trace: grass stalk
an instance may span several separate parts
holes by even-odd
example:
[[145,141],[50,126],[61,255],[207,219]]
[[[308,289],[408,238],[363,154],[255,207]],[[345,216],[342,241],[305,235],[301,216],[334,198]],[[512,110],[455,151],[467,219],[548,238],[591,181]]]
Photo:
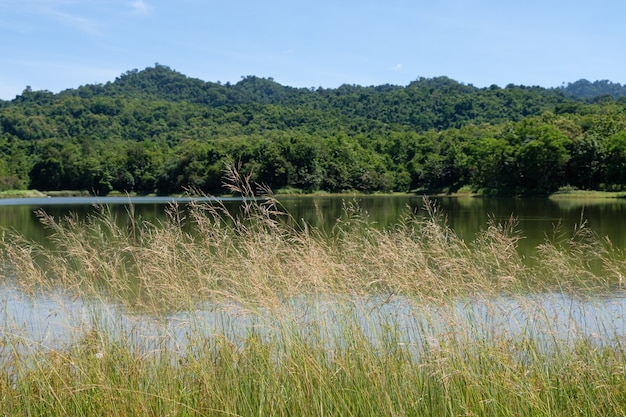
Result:
[[[357,206],[347,204],[345,216],[330,230],[317,229],[291,219],[266,189],[261,199],[247,180],[232,169],[227,178],[231,192],[245,195],[242,212],[233,214],[218,204],[195,203],[185,209],[172,205],[167,221],[157,224],[140,221],[129,208],[128,219],[115,219],[105,207],[88,219],[55,219],[41,211],[40,219],[51,232],[50,242],[41,245],[5,231],[1,242],[4,270],[3,285],[23,297],[18,301],[5,300],[0,337],[0,410],[5,415],[158,415],[181,416],[323,415],[357,416],[402,415],[446,416],[467,415],[496,416],[621,415],[626,405],[626,361],[623,341],[622,304],[609,305],[623,292],[624,257],[610,242],[596,237],[581,224],[573,237],[548,238],[530,264],[517,253],[517,243],[522,237],[513,219],[504,225],[492,223],[469,244],[455,235],[436,206],[425,200],[426,218],[409,213],[395,226],[384,230],[371,225]],[[58,306],[71,330],[58,344],[33,331],[17,317],[26,300],[52,310]],[[56,329],[49,316],[47,329]]]

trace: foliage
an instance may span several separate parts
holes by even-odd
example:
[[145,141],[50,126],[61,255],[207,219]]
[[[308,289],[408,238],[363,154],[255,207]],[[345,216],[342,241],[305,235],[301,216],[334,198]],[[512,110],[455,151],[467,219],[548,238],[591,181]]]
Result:
[[612,99],[587,102],[565,96],[563,89],[516,86],[478,88],[443,77],[417,79],[405,87],[388,85],[372,86],[343,85],[335,89],[285,87],[270,79],[247,76],[235,84],[211,83],[188,77],[158,63],[149,69],[128,71],[109,84],[88,85],[56,94],[28,89],[0,107],[0,190],[34,188],[42,190],[85,190],[101,195],[111,191],[170,194],[192,187],[210,193],[222,193],[220,173],[225,162],[240,161],[253,178],[275,189],[288,187],[308,191],[453,191],[463,186],[498,193],[546,193],[567,185],[585,189],[622,189],[626,180],[619,173],[625,144],[618,136],[626,127],[626,103]]
[[561,89],[566,96],[573,96],[596,101],[605,99],[609,96],[617,100],[621,97],[626,96],[626,85],[622,85],[619,83],[614,83],[608,80],[600,80],[592,82],[585,79],[581,79],[573,83],[569,83],[561,87]]

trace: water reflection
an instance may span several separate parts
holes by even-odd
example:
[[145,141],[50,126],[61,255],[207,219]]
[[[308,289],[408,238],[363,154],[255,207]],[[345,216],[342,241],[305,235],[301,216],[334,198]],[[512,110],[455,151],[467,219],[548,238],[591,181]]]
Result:
[[[582,221],[600,237],[608,237],[617,248],[626,248],[626,223],[621,219],[626,218],[626,199],[595,199],[584,200],[536,198],[515,199],[507,198],[467,198],[443,197],[435,199],[450,226],[461,238],[471,242],[479,232],[487,227],[488,221],[505,222],[512,217],[517,218],[519,232],[524,238],[519,242],[521,254],[531,255],[538,244],[554,235],[556,227],[560,227],[560,233],[564,236],[570,236]],[[283,197],[279,201],[296,221],[303,221],[318,227],[332,228],[336,221],[344,216],[346,206],[357,204],[373,226],[382,228],[394,226],[407,212],[425,216],[423,196],[339,196]],[[58,219],[73,212],[79,219],[95,213],[97,205],[107,204],[113,215],[123,222],[128,216],[129,199],[125,197],[107,198],[80,198],[13,199],[23,202],[14,201],[0,200],[0,228],[15,230],[27,238],[42,242],[47,234],[36,217],[35,211],[40,208]],[[166,219],[165,209],[173,200],[183,209],[190,199],[174,199],[167,197],[142,197],[131,199],[138,220],[157,223]],[[232,198],[221,200],[231,212],[235,213],[241,204],[241,199]],[[211,204],[212,200],[208,198],[207,203]]]
[[[470,243],[480,231],[486,228],[490,219],[500,223],[505,223],[512,217],[518,220],[518,230],[524,238],[519,242],[521,253],[531,254],[536,246],[553,237],[557,227],[564,236],[571,236],[576,228],[580,226],[582,222],[600,237],[608,236],[616,247],[626,248],[626,223],[622,219],[626,217],[626,200],[620,199],[586,200],[558,200],[543,198],[514,199],[510,198],[474,198],[440,197],[435,199],[446,219],[449,226],[462,238]],[[377,196],[352,198],[331,196],[331,197],[289,198],[280,200],[295,219],[303,219],[319,226],[317,212],[323,213],[325,225],[340,218],[346,202],[356,201],[368,215],[372,224],[382,227],[390,227],[396,224],[400,218],[408,212],[414,212],[425,216],[423,197],[417,196]]]
[[[496,299],[460,299],[448,305],[416,305],[413,301],[400,298],[385,300],[370,298],[340,302],[335,298],[286,300],[289,321],[304,333],[320,322],[330,333],[324,336],[331,341],[341,336],[332,334],[339,317],[351,317],[373,337],[379,337],[386,325],[392,322],[402,330],[400,343],[420,349],[424,341],[441,339],[444,334],[452,334],[470,340],[507,335],[513,338],[530,335],[549,344],[581,337],[601,343],[626,337],[626,300],[620,295],[600,300],[579,299],[561,294],[539,294],[534,296],[504,297]],[[61,293],[44,293],[29,298],[6,282],[0,286],[0,340],[20,339],[29,348],[56,349],[81,337],[96,324],[109,325],[115,332],[125,328],[139,346],[153,346],[156,340],[164,340],[171,349],[184,349],[189,334],[201,330],[208,339],[216,333],[225,333],[234,340],[244,338],[252,325],[269,333],[276,325],[270,312],[251,312],[235,304],[208,304],[194,311],[172,313],[162,318],[128,312],[118,305],[66,297]],[[529,253],[560,225],[566,235],[583,222],[600,236],[608,236],[617,248],[626,248],[626,200],[568,201],[540,199],[437,198],[449,225],[460,236],[470,242],[491,218],[501,223],[513,216],[519,220],[519,231],[526,238],[520,241],[520,252]],[[345,214],[346,205],[358,205],[369,222],[377,227],[393,227],[405,213],[414,212],[424,215],[423,200],[420,196],[364,197],[286,197],[279,200],[292,217],[320,227],[330,227]],[[88,200],[78,204],[76,200],[55,204],[52,198],[45,201],[21,201],[28,204],[0,205],[0,227],[13,229],[30,240],[44,241],[47,234],[34,212],[40,208],[57,218],[73,213],[80,219],[96,212],[95,204],[102,204],[103,200]],[[166,219],[165,209],[169,201],[133,200],[136,218],[155,224]],[[113,215],[122,221],[128,221],[128,199],[106,201]],[[239,207],[242,200],[230,199],[223,202],[234,213]],[[188,200],[177,201],[183,208]]]
[[62,294],[41,294],[34,298],[27,297],[4,284],[0,289],[4,296],[0,340],[11,347],[17,340],[26,352],[37,352],[62,349],[78,341],[95,328],[116,338],[120,337],[146,354],[158,348],[184,355],[190,343],[222,336],[239,345],[252,332],[275,343],[278,337],[296,337],[300,340],[324,341],[330,349],[342,346],[347,335],[355,331],[362,332],[374,346],[387,349],[386,340],[405,347],[416,355],[447,340],[471,344],[499,340],[511,342],[531,339],[546,350],[568,345],[582,339],[600,346],[621,343],[626,336],[626,298],[619,296],[592,299],[552,293],[508,297],[455,299],[444,303],[424,303],[401,297],[342,297],[330,295],[323,297],[298,297],[285,300],[280,309],[250,309],[233,302],[207,303],[192,311],[180,311],[161,316],[143,315],[127,311],[120,306],[99,301],[87,302],[66,297]]

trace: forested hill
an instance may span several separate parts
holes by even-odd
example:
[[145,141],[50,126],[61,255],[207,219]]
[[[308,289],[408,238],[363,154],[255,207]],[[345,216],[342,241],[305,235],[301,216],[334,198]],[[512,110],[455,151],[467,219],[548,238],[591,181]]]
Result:
[[459,127],[470,122],[496,122],[521,119],[526,116],[554,109],[557,104],[566,102],[560,91],[535,87],[509,86],[504,90],[497,87],[482,89],[462,84],[446,77],[440,77],[431,79],[421,78],[404,87],[389,85],[364,87],[353,85],[343,85],[335,89],[311,88],[294,88],[281,85],[272,80],[253,76],[244,77],[236,84],[220,84],[187,77],[165,66],[159,65],[141,71],[133,70],[125,73],[112,82],[102,85],[87,85],[74,90],[67,90],[58,95],[26,92],[17,98],[16,102],[42,104],[69,96],[91,99],[96,98],[115,98],[149,100],[160,100],[208,105],[213,108],[254,105],[275,105],[290,108],[302,108],[339,114],[350,118],[361,117],[387,123],[397,123],[423,130]]
[[189,77],[158,64],[147,69],[127,71],[111,83],[85,86],[57,93],[27,89],[12,101],[0,102],[0,189],[29,188],[44,190],[73,189],[105,194],[113,190],[143,193],[174,193],[191,186],[210,193],[219,193],[223,166],[230,161],[240,161],[256,180],[277,189],[344,191],[453,191],[462,186],[485,192],[504,193],[549,192],[566,185],[582,188],[619,189],[626,185],[626,100],[585,100],[567,96],[567,90],[517,86],[478,88],[443,77],[418,79],[407,86],[368,86],[344,85],[334,89],[285,87],[270,79],[247,76],[235,84],[207,82]]
[[626,96],[626,85],[623,85],[606,80],[602,80],[591,82],[585,79],[581,79],[573,83],[569,83],[561,88],[563,92],[566,96],[582,98],[588,100],[600,100],[612,97],[614,99],[618,99]]

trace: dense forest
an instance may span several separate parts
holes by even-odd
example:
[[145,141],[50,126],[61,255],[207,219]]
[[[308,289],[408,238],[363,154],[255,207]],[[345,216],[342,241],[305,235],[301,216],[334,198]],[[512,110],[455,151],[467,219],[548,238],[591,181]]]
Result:
[[583,189],[626,190],[626,87],[605,81],[593,83],[583,80],[558,88],[515,86],[479,88],[444,77],[418,79],[406,86],[385,85],[375,86],[343,85],[337,88],[294,88],[280,85],[272,79],[247,76],[235,84],[207,82],[188,77],[160,64],[145,69],[128,71],[110,83],[84,86],[56,93],[26,89],[12,101],[0,101],[0,190],[20,189],[57,190],[87,190],[102,196],[112,191],[169,194],[192,188],[213,194],[221,194],[221,179],[225,163],[240,163],[253,179],[276,190],[341,192],[346,190],[375,191],[453,192],[462,187],[487,194],[549,193],[565,186]]
[[591,82],[585,79],[581,79],[573,83],[569,83],[561,87],[564,94],[571,97],[579,97],[591,100],[600,100],[608,96],[610,96],[617,100],[621,97],[626,96],[626,85],[622,86],[621,84],[612,82],[608,80],[603,80]]

